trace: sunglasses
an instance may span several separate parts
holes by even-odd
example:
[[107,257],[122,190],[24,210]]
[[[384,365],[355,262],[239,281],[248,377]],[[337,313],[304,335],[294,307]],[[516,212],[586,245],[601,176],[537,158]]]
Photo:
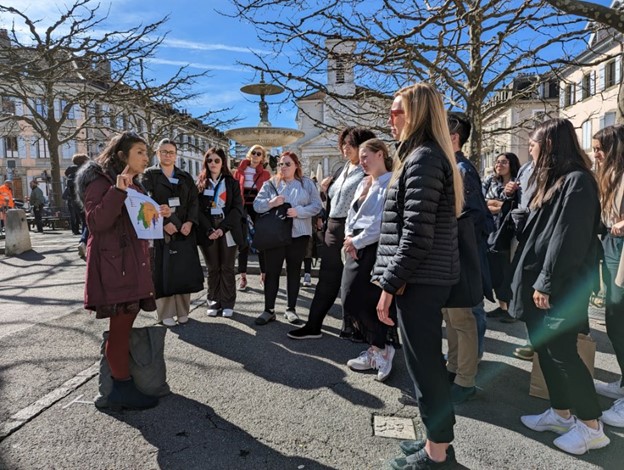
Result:
[[205,161],[209,164],[215,162],[213,163],[217,164],[221,162],[221,159],[217,158],[213,159],[209,158]]
[[278,163],[279,168],[280,167],[284,167],[285,166],[289,168],[291,167],[292,163],[293,162],[282,162]]
[[404,115],[405,113],[406,112],[402,109],[391,109],[390,112],[390,119],[393,120],[398,116],[400,115]]
[[263,156],[263,153],[259,151],[252,151],[251,154],[253,156]]

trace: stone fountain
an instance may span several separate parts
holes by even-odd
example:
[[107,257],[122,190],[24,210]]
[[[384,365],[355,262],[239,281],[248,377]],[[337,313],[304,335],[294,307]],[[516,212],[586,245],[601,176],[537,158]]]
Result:
[[256,127],[246,127],[231,129],[224,132],[228,138],[246,146],[251,146],[256,144],[261,145],[266,148],[281,147],[292,143],[304,136],[304,132],[294,129],[279,127],[273,127],[268,119],[269,106],[265,100],[265,96],[280,94],[285,89],[275,84],[264,83],[264,75],[262,72],[260,83],[243,86],[240,90],[245,94],[260,96],[259,108],[260,110],[260,121]]

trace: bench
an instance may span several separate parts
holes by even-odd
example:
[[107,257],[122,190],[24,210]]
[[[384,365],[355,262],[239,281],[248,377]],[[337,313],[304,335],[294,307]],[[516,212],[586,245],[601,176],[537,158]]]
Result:
[[[43,227],[48,227],[52,230],[56,230],[57,228],[64,229],[69,229],[70,225],[69,216],[42,216]],[[27,217],[27,221],[30,231],[36,228],[35,220],[34,216]]]

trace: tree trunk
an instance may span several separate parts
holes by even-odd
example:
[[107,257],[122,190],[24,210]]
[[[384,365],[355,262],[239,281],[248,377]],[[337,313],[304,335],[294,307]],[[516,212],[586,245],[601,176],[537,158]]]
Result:
[[55,211],[60,211],[63,205],[62,194],[62,188],[60,166],[60,149],[58,137],[56,132],[50,129],[50,138],[48,142],[50,155],[51,175],[52,182],[51,187],[51,193],[48,198],[51,202],[52,209]]

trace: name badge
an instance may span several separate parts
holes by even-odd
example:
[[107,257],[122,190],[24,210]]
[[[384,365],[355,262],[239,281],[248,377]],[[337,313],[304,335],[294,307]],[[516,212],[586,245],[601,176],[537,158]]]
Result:
[[168,205],[171,207],[179,207],[180,205],[180,198],[178,197],[168,198]]
[[203,195],[208,196],[214,196],[214,190],[212,189],[206,189],[203,191]]
[[211,208],[210,213],[211,211],[211,215],[223,215],[223,210],[220,208]]
[[173,185],[177,185],[179,183],[179,179],[174,177],[170,177],[172,178],[168,178],[169,182]]

